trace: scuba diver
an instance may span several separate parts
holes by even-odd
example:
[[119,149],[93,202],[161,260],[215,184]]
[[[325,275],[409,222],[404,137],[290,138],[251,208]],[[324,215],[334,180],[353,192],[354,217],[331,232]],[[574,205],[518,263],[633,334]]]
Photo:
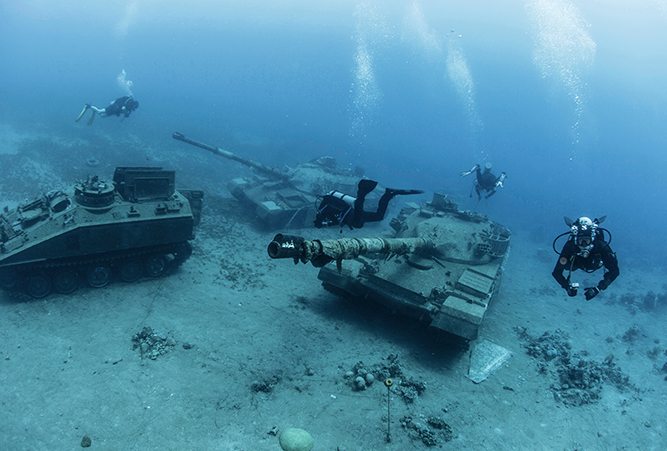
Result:
[[387,188],[379,201],[377,211],[375,212],[368,212],[364,211],[363,206],[366,195],[375,189],[378,182],[370,180],[361,180],[358,185],[357,197],[355,198],[346,194],[336,191],[332,191],[324,196],[317,210],[317,214],[314,224],[316,228],[321,228],[324,226],[347,225],[350,229],[363,227],[366,222],[375,222],[383,220],[390,200],[397,195],[404,195],[421,194],[425,192],[421,190],[404,190]]
[[[553,242],[554,251],[558,253],[555,247],[555,243],[560,237],[569,234],[568,240],[564,245],[552,274],[561,287],[566,290],[569,296],[573,297],[577,295],[579,284],[571,282],[570,278],[572,271],[579,269],[591,273],[604,266],[604,277],[595,287],[585,287],[585,300],[590,300],[599,294],[600,290],[604,290],[619,276],[619,269],[616,255],[610,247],[611,235],[608,230],[598,227],[607,216],[592,221],[587,217],[581,217],[575,221],[565,217],[566,224],[570,227],[570,231],[559,235]],[[609,233],[609,242],[605,241],[603,232]],[[563,270],[568,270],[567,279],[563,274]]]
[[86,104],[81,112],[75,121],[77,123],[90,108],[93,111],[88,121],[88,125],[92,124],[96,114],[99,114],[103,118],[111,116],[119,116],[123,115],[121,121],[129,117],[130,114],[138,108],[139,102],[135,101],[131,95],[128,95],[117,99],[105,108],[101,109],[91,105],[90,103]]
[[[478,202],[482,197],[484,191],[489,192],[484,197],[487,199],[496,193],[496,187],[504,187],[503,183],[506,177],[506,173],[502,172],[500,176],[496,178],[496,176],[491,173],[492,163],[486,162],[484,172],[482,172],[479,164],[476,164],[471,170],[462,172],[458,175],[464,177],[476,172],[476,179],[473,184],[473,188],[476,190],[478,197]],[[472,197],[472,188],[471,190],[470,197]]]

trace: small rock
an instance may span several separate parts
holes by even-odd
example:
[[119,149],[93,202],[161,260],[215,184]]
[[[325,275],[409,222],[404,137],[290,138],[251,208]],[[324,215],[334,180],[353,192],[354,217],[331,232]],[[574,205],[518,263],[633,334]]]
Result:
[[81,443],[81,447],[85,448],[90,447],[92,443],[91,439],[87,436],[84,436],[82,439]]
[[366,381],[363,377],[359,376],[355,379],[355,385],[357,389],[362,390],[366,388]]
[[314,444],[314,438],[306,431],[299,428],[288,428],[280,434],[279,441],[280,445],[283,451],[310,451]]

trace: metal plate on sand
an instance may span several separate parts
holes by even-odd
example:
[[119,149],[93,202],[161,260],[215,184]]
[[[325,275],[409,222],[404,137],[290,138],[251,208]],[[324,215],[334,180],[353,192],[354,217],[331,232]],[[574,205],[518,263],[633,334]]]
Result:
[[470,366],[468,376],[474,383],[480,383],[501,366],[510,358],[512,354],[509,350],[485,340],[475,346],[471,354]]

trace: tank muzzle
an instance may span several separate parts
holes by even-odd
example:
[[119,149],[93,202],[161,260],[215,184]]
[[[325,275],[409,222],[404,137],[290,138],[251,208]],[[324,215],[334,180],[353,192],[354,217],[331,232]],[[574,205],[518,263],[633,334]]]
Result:
[[292,258],[298,261],[302,254],[302,249],[301,245],[305,239],[300,236],[280,234],[277,234],[268,246],[268,253],[270,257],[274,259],[287,258]]

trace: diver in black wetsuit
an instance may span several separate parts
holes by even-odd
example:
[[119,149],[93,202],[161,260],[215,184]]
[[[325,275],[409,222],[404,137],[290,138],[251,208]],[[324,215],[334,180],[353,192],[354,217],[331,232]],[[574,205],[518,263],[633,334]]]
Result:
[[[592,221],[586,217],[581,217],[575,221],[565,218],[566,223],[571,227],[570,237],[564,245],[552,274],[561,287],[566,290],[569,296],[573,297],[577,295],[578,284],[570,281],[571,272],[578,269],[591,273],[604,266],[604,277],[595,287],[585,287],[585,299],[589,300],[595,297],[601,290],[605,290],[620,274],[616,255],[604,239],[603,232],[599,225],[606,217]],[[565,270],[569,271],[567,278],[562,274]]]
[[[476,179],[472,187],[476,190],[478,197],[480,201],[484,191],[489,192],[484,197],[487,199],[496,193],[496,187],[504,187],[503,183],[507,173],[503,172],[497,177],[491,173],[492,164],[486,162],[484,172],[482,172],[479,164],[476,164],[471,170],[459,173],[460,176],[467,176],[476,171]],[[472,191],[471,189],[470,197],[472,197]]]
[[99,114],[103,118],[111,116],[123,116],[122,120],[129,117],[130,114],[138,108],[139,102],[135,101],[131,95],[118,98],[108,106],[102,109],[95,107],[90,104],[86,104],[80,114],[74,122],[78,122],[83,116],[88,109],[94,110],[88,121],[88,125],[91,125],[95,117],[95,114]]
[[324,226],[347,225],[350,229],[363,227],[366,222],[375,222],[383,220],[389,201],[397,195],[421,194],[425,191],[417,190],[404,190],[387,188],[379,201],[377,211],[373,212],[368,212],[364,211],[363,206],[366,195],[373,191],[377,185],[377,181],[367,180],[361,180],[358,185],[358,190],[356,198],[337,191],[333,191],[325,195],[318,208],[317,215],[314,224],[316,228],[320,228]]

